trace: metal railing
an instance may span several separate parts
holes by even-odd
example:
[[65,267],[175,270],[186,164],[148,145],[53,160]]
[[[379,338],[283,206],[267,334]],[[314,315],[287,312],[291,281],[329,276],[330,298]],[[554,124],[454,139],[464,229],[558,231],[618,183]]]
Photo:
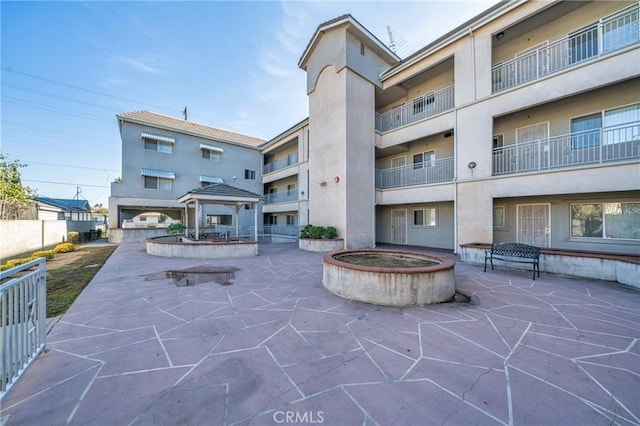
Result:
[[639,5],[635,4],[615,15],[605,18],[585,29],[519,56],[514,59],[494,65],[492,69],[492,92],[495,93],[536,80],[578,64],[584,61],[640,42],[639,11]]
[[297,187],[289,188],[285,191],[267,194],[264,195],[264,203],[267,204],[279,203],[288,202],[298,201],[298,194]]
[[454,175],[454,158],[450,157],[429,162],[418,163],[397,167],[385,169],[376,169],[376,189],[384,189],[401,187],[435,183],[453,181]]
[[7,392],[38,354],[45,349],[46,341],[46,262],[43,257],[0,273],[0,381],[0,399],[5,396]]
[[276,160],[263,165],[263,174],[273,172],[287,167],[298,163],[298,151],[293,153],[289,154],[285,157]]
[[561,168],[569,168],[584,165],[626,160],[640,158],[640,121],[606,128],[580,132],[543,139],[530,142],[493,148],[492,173],[496,175],[522,173]]
[[454,86],[452,85],[437,91],[412,100],[406,104],[384,113],[376,113],[375,118],[375,129],[381,132],[385,132],[405,126],[412,123],[454,108]]

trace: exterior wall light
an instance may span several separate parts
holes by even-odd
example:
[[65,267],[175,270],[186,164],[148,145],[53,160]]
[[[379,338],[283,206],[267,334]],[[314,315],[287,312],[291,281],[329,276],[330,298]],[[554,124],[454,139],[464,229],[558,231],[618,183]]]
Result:
[[496,34],[496,39],[500,40],[504,38],[505,34],[503,31]]
[[477,165],[476,163],[472,161],[473,162],[469,162],[468,164],[468,168],[470,169],[474,169]]
[[322,182],[321,180],[320,184],[319,182],[320,186],[325,187],[327,184],[327,182],[323,180]]

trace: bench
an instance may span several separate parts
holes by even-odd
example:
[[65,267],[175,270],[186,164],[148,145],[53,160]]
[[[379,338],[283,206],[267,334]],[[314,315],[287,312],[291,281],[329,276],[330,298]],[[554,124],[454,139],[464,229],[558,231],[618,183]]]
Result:
[[533,280],[535,280],[537,271],[538,277],[540,277],[539,261],[540,253],[540,248],[524,244],[512,242],[501,242],[492,244],[491,250],[485,250],[484,272],[486,272],[487,264],[487,260],[489,260],[491,265],[491,269],[494,269],[493,260],[499,260],[507,262],[526,263],[531,263],[533,270]]

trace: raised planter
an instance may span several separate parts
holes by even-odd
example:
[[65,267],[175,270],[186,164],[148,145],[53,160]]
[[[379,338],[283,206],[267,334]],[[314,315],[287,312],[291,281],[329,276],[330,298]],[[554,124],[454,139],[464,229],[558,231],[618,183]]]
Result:
[[146,250],[148,254],[165,257],[196,258],[204,259],[249,257],[258,255],[258,243],[254,241],[243,240],[227,241],[192,240],[178,235],[151,238],[146,240]]
[[344,247],[344,239],[318,239],[300,238],[299,241],[299,247],[301,250],[315,252],[326,252],[342,250]]

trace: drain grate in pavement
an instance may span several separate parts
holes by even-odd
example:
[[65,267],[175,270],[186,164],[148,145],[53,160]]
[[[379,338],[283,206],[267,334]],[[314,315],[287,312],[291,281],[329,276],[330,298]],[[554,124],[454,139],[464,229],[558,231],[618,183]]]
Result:
[[222,267],[201,266],[180,270],[170,270],[162,273],[152,274],[146,278],[147,281],[156,279],[171,278],[176,286],[181,287],[185,287],[214,282],[222,286],[232,285],[235,277],[235,273],[239,269],[232,267]]

